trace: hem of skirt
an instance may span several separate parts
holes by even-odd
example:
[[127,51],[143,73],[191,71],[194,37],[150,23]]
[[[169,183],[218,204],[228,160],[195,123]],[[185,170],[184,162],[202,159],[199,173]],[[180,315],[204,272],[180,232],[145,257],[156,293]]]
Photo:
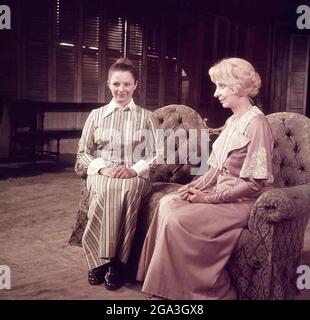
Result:
[[172,294],[172,296],[170,293],[166,294],[167,293],[163,294],[161,292],[154,290],[156,291],[149,289],[143,289],[143,286],[142,288],[142,292],[156,296],[166,299],[171,300],[236,300],[236,296],[232,299],[227,298],[230,294],[228,293],[230,289],[231,290],[235,290],[231,288],[230,288],[226,294],[221,298],[220,297],[216,297],[198,296],[194,296],[188,295],[185,297],[178,297]]

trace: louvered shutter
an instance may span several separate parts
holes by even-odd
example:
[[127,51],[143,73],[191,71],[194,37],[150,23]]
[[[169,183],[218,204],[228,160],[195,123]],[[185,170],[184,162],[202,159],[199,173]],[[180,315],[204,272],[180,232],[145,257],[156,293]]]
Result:
[[149,26],[147,32],[148,32],[147,39],[147,66],[146,89],[146,94],[145,98],[146,106],[150,109],[154,109],[159,106],[159,96],[160,74],[160,52],[161,54],[160,39],[161,39],[159,26]]
[[[108,76],[108,71],[110,67],[116,60],[124,55],[124,37],[125,23],[125,19],[121,17],[113,16],[113,12],[108,12],[106,26],[106,73]],[[112,97],[111,93],[108,88],[105,92],[105,101],[108,102],[110,101]],[[103,80],[106,81],[107,79]],[[106,85],[106,83],[103,84]]]
[[31,0],[26,3],[22,3],[22,9],[24,20],[22,21],[23,35],[23,58],[24,62],[23,87],[23,97],[29,99],[46,101],[48,98],[48,21],[48,8],[43,1],[35,0]]
[[70,102],[74,101],[75,66],[75,56],[76,34],[76,26],[77,2],[74,0],[57,0],[56,30],[57,43],[56,46],[56,101]]
[[256,103],[261,106],[262,106],[265,112],[268,112],[269,107],[268,102],[270,86],[269,80],[270,76],[271,43],[271,39],[272,35],[271,28],[267,26],[258,26],[250,29],[251,36],[249,46],[252,50],[249,50],[250,61],[253,63],[257,71],[261,75],[262,85],[259,94],[256,99]]
[[98,102],[99,84],[99,38],[100,16],[100,3],[98,0],[94,1],[83,0],[83,31],[82,54],[82,102]]
[[178,41],[179,39],[178,34],[178,30],[175,25],[168,24],[166,25],[167,29],[166,52],[165,59],[165,90],[164,101],[166,105],[178,102],[178,98],[179,90],[178,86],[180,85],[178,67],[177,63],[178,53]]
[[307,93],[308,81],[309,60],[310,50],[310,37],[307,35],[291,35],[290,44],[289,61],[288,82],[287,105],[287,111],[294,112],[302,114],[306,114]]
[[[18,43],[17,36],[17,27],[9,29],[4,29],[0,31],[0,66],[1,64],[0,73],[0,83],[1,81],[0,90],[0,95],[15,96],[17,95],[17,80],[16,82],[17,74],[17,52],[16,48]],[[5,2],[11,9],[11,21],[17,21],[17,8],[16,1],[9,0]],[[0,120],[1,118],[1,105],[0,107]]]
[[133,96],[134,99],[137,104],[141,103],[142,92],[142,88],[144,80],[142,73],[142,68],[143,46],[143,29],[141,24],[137,21],[132,21],[128,20],[127,27],[127,42],[126,46],[127,50],[126,55],[129,59],[131,59],[134,65],[138,72],[138,76],[139,84]]

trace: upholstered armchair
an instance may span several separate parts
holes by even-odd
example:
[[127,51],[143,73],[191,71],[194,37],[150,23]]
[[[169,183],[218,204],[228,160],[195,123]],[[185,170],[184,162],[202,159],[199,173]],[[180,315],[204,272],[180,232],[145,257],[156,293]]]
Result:
[[[296,270],[301,261],[301,252],[310,209],[310,134],[310,119],[302,115],[290,113],[276,113],[268,116],[275,139],[275,156],[274,160],[275,182],[276,188],[261,195],[257,200],[250,214],[248,228],[244,229],[228,264],[228,270],[238,295],[238,299],[289,299],[297,293],[296,286]],[[191,175],[191,163],[175,164],[161,165],[152,170],[151,177],[153,182],[151,192],[142,200],[138,217],[137,231],[132,250],[131,262],[137,260],[144,237],[153,215],[157,203],[162,196],[178,189],[180,185],[188,182],[197,177]],[[154,111],[154,116],[158,119],[160,128],[186,129],[187,131],[192,128],[205,129],[206,125],[197,112],[187,106],[171,105]],[[73,232],[69,241],[73,245],[80,245],[83,232],[87,221],[88,197],[85,180],[86,176],[76,163],[76,172],[82,176],[81,183],[81,195],[79,208]],[[221,130],[215,129],[210,129],[210,134],[218,134]],[[176,142],[176,158],[180,146]],[[199,148],[206,141],[199,141]]]
[[237,290],[239,299],[290,299],[297,293],[296,284],[296,271],[301,262],[301,255],[304,239],[304,235],[310,211],[310,119],[302,115],[285,112],[271,114],[267,116],[271,126],[275,140],[274,156],[275,189],[266,192],[258,198],[251,213],[247,229],[242,232],[241,237],[228,265],[228,269],[234,284]]

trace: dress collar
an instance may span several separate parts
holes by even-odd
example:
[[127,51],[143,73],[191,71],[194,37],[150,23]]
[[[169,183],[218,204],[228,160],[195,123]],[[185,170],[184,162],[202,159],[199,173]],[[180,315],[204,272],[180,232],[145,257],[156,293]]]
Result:
[[243,115],[237,120],[233,115],[228,119],[225,128],[220,135],[212,145],[212,149],[214,153],[213,158],[210,157],[209,165],[217,167],[221,169],[227,158],[229,153],[234,150],[239,149],[247,145],[250,141],[244,134],[247,127],[251,120],[257,116],[264,113],[257,107],[253,106]]
[[[114,99],[112,99],[108,105],[107,105],[105,110],[102,115],[102,118],[104,118],[111,114],[116,110],[121,109],[117,103],[116,103]],[[128,109],[134,114],[135,114],[137,107],[136,109],[136,104],[135,104],[133,99],[131,99],[129,103],[123,108],[122,109],[122,110],[126,110]]]
[[263,114],[263,112],[256,106],[251,106],[246,113],[242,115],[239,119],[236,119],[233,114],[229,119],[229,121],[228,126],[232,121],[236,122],[236,129],[243,135],[248,125],[252,119],[261,114]]

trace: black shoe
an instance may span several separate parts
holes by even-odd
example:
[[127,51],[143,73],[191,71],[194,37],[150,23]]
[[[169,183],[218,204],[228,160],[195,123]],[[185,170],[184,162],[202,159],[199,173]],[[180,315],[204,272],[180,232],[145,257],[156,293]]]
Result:
[[124,284],[123,267],[124,266],[121,262],[117,261],[111,261],[111,263],[105,275],[104,280],[105,287],[109,290],[116,290],[118,289]]
[[88,275],[88,282],[92,285],[99,285],[101,284],[105,281],[104,277],[109,265],[109,263],[108,263],[106,264],[105,264],[96,268],[89,270]]

